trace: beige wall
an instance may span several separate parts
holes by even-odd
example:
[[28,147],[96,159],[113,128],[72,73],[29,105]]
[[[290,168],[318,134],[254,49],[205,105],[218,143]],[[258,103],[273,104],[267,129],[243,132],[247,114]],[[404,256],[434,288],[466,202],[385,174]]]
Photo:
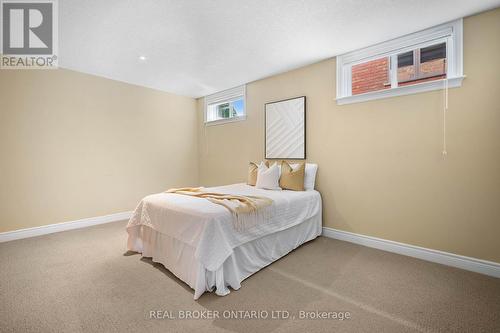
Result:
[[263,112],[264,103],[302,95],[307,95],[307,148],[308,160],[319,164],[317,186],[324,200],[324,226],[474,257],[500,262],[500,105],[500,64],[497,59],[500,52],[500,9],[464,19],[464,71],[467,76],[462,87],[450,90],[448,125],[448,158],[443,160],[441,154],[443,92],[438,91],[341,106],[335,103],[335,58],[282,74],[247,84],[247,107],[248,117],[246,121],[203,128],[202,99],[198,100],[200,183],[210,185],[245,181],[248,160],[262,160],[264,144]]
[[172,186],[198,184],[196,101],[192,99],[67,70],[0,70],[0,232],[132,210],[144,195],[164,190]]

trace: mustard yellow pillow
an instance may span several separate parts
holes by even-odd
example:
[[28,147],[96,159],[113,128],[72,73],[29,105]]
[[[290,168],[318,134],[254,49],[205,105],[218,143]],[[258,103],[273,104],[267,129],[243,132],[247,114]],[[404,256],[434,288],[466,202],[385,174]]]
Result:
[[[248,177],[247,184],[250,185],[254,186],[256,185],[258,169],[258,164],[254,163],[255,162],[250,162],[249,164],[248,173]],[[266,160],[265,165],[269,167],[269,164]]]
[[282,189],[285,189],[299,191],[304,191],[304,184],[305,166],[304,162],[300,163],[296,169],[293,169],[287,161],[283,161],[281,165],[281,175],[280,179],[279,184]]

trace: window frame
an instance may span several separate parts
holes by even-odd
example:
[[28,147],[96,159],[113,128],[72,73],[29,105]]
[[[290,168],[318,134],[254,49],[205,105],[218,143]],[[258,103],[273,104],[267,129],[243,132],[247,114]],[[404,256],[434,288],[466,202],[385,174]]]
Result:
[[[204,122],[205,126],[210,126],[246,120],[246,85],[243,85],[215,93],[204,97]],[[243,98],[243,115],[227,118],[218,119],[214,120],[208,120],[208,109],[209,105],[218,104],[230,103]]]
[[[407,66],[414,66],[415,70],[415,77],[407,80],[400,81],[398,77],[398,84],[422,80],[431,78],[444,75],[447,75],[446,70],[444,74],[432,74],[434,73],[426,74],[422,74],[421,69],[422,64],[426,63],[421,61],[421,52],[422,48],[417,48],[412,51],[407,51],[412,53],[412,58],[413,64]],[[433,45],[438,45],[445,44],[445,49],[447,44],[445,43],[439,43]],[[397,70],[399,70],[399,58],[397,64]],[[445,59],[445,64],[447,64],[447,56],[443,59]],[[399,55],[403,53],[396,54],[398,59]],[[389,70],[389,76],[390,74],[390,68]]]
[[[447,80],[450,88],[461,86],[464,77],[463,72],[463,19],[459,19],[424,30],[397,38],[365,48],[337,56],[336,87],[336,102],[340,105],[405,95],[441,89],[445,86],[444,81]],[[397,77],[397,58],[399,54],[437,44],[446,42],[446,53],[447,79],[442,79],[418,83],[411,85],[398,86]],[[382,90],[352,95],[352,66],[385,57],[390,57],[390,74],[391,88]]]

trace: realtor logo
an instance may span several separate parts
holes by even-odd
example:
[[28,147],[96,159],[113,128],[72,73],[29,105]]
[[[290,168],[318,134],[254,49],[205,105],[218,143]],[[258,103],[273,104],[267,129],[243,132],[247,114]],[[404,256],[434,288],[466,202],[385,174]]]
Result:
[[57,68],[57,4],[56,0],[34,0],[30,1],[8,0],[0,0],[1,6],[2,29],[1,38],[2,53],[0,65],[1,69],[36,69]]

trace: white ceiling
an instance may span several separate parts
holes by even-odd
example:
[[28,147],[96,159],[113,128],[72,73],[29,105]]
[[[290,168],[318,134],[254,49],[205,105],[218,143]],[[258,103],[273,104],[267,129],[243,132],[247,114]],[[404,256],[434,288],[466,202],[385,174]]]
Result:
[[[198,97],[298,67],[451,20],[500,6],[500,0],[302,0],[84,0],[59,0],[59,40],[60,66],[66,68],[183,95]],[[147,61],[140,61],[139,56],[147,56]]]

